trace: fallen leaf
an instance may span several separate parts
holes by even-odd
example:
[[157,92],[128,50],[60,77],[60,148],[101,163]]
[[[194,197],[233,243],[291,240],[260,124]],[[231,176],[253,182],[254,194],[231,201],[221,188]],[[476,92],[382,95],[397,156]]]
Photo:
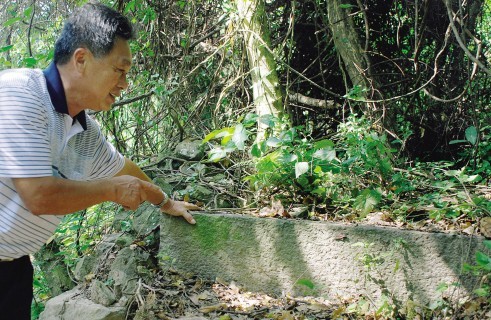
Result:
[[200,312],[203,313],[210,313],[216,311],[222,310],[227,308],[227,306],[225,303],[221,303],[215,305],[205,306],[199,309]]

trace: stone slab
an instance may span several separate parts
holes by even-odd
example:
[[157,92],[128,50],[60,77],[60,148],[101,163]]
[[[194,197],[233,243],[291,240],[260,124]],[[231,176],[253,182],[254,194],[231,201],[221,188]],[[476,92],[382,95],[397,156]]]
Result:
[[442,299],[442,293],[436,290],[442,283],[450,286],[443,294],[451,301],[466,295],[475,288],[478,280],[462,272],[463,263],[474,263],[476,250],[485,251],[482,237],[472,237],[460,235],[403,230],[396,228],[314,221],[259,218],[244,215],[195,213],[196,225],[189,225],[183,219],[162,215],[161,224],[160,257],[177,270],[194,273],[203,278],[213,280],[218,277],[226,281],[234,281],[248,290],[264,292],[276,296],[284,294],[304,294],[321,296],[333,300],[356,297],[364,295],[375,301],[383,301],[384,297],[391,296],[395,301],[404,302],[410,300],[417,304],[426,305]]

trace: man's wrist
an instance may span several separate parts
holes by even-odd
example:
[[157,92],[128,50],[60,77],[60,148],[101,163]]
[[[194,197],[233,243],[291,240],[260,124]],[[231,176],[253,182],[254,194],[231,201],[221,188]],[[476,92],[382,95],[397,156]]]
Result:
[[160,209],[161,208],[166,205],[169,201],[170,200],[168,195],[164,192],[162,190],[162,193],[164,197],[162,201],[160,203],[156,204],[151,204],[155,207]]

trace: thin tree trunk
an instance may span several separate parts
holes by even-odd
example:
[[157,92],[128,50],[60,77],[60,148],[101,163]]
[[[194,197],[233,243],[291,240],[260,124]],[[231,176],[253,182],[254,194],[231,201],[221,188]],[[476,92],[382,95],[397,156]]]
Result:
[[[270,49],[270,36],[265,13],[264,0],[236,0],[237,7],[240,19],[240,30],[242,31],[246,49],[253,86],[253,96],[256,112],[259,116],[270,115],[280,117],[284,111],[283,104],[283,96],[276,70],[276,63]],[[260,141],[265,138],[266,126],[262,123],[258,121],[258,133],[256,141]]]
[[344,5],[347,1],[333,0],[327,1],[329,25],[333,34],[333,38],[336,49],[342,60],[353,86],[358,86],[365,89],[370,88],[370,84],[365,73],[368,69],[368,59],[363,50],[352,18],[349,14],[348,9]]
[[[354,89],[346,88],[353,92],[356,97],[362,100],[371,100],[374,96],[380,99],[381,93],[378,89],[375,79],[371,76],[370,67],[370,61],[364,49],[362,48],[360,39],[351,14],[351,6],[346,6],[351,1],[343,0],[328,0],[327,5],[329,24],[333,37],[335,47],[345,67],[348,76]],[[384,106],[379,106],[374,103],[367,102],[363,111],[370,118],[376,121],[381,119],[383,124],[380,129],[385,129],[394,137],[394,128],[396,128],[395,111],[390,111],[386,112]]]

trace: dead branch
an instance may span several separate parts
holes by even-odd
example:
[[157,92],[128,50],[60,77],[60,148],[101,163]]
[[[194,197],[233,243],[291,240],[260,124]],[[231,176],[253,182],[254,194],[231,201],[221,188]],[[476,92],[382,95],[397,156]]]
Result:
[[340,105],[335,102],[331,100],[318,99],[305,96],[299,93],[290,93],[289,92],[288,97],[292,102],[304,104],[309,106],[314,107],[325,109],[334,109],[339,107]]

